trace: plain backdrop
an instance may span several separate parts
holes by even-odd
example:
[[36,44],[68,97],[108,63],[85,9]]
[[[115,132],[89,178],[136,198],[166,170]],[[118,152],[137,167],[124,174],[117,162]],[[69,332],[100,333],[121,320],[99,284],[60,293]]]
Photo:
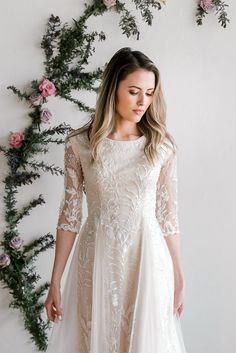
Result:
[[[153,23],[151,27],[144,23],[131,1],[126,2],[137,18],[141,34],[139,41],[122,35],[118,26],[119,16],[112,10],[102,17],[90,18],[88,30],[104,30],[107,36],[106,42],[96,42],[96,51],[90,61],[89,68],[93,69],[104,64],[120,48],[126,46],[142,51],[152,59],[160,69],[163,89],[167,104],[167,119],[168,129],[175,138],[179,148],[178,161],[178,183],[179,217],[182,233],[182,255],[186,284],[185,308],[182,317],[182,325],[185,342],[188,353],[236,353],[235,328],[235,306],[236,288],[234,271],[236,267],[235,246],[236,227],[235,222],[236,209],[235,205],[236,191],[235,183],[236,123],[236,91],[235,87],[236,79],[236,3],[232,0],[226,2],[231,6],[227,9],[231,22],[225,30],[217,22],[216,15],[207,16],[201,28],[195,23],[196,0],[180,0],[168,1],[161,11],[155,10]],[[62,21],[72,23],[72,18],[78,18],[83,10],[83,2],[76,0],[28,1],[24,0],[18,1],[1,2],[0,21],[1,72],[0,91],[1,113],[1,123],[0,145],[6,145],[10,131],[20,131],[29,125],[29,106],[18,99],[6,86],[13,85],[22,90],[27,89],[32,79],[41,79],[44,70],[44,58],[40,43],[45,30],[45,24],[51,13],[60,17]],[[22,187],[17,195],[18,207],[22,207],[32,199],[42,193],[46,201],[45,205],[36,207],[20,224],[19,229],[26,242],[31,239],[49,232],[55,233],[59,204],[63,187],[63,177],[45,173],[32,185]],[[7,289],[0,289],[0,353],[29,353],[35,351],[35,346],[30,341],[28,333],[24,329],[22,318],[18,311],[8,308],[10,299]],[[79,112],[76,106],[61,99],[51,97],[47,106],[52,112],[54,117],[52,124],[56,125],[64,121],[76,128],[86,121],[86,114]],[[42,282],[50,280],[54,251],[50,250],[40,256],[36,264]],[[50,145],[50,153],[43,157],[47,163],[63,166],[63,146]],[[0,182],[1,233],[5,230],[3,200],[4,184]],[[81,92],[79,96],[93,107],[95,102],[95,94]],[[7,166],[5,160],[1,154],[1,182],[7,174]],[[84,204],[84,216],[86,216],[86,204]]]

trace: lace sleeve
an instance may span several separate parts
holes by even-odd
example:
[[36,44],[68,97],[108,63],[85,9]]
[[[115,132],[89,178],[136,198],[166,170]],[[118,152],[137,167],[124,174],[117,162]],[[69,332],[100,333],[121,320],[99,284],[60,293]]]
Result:
[[172,151],[163,164],[160,173],[157,184],[156,210],[156,216],[160,225],[163,235],[166,236],[180,234],[178,215],[178,202],[177,195],[178,197],[177,184],[177,154]]
[[81,227],[82,215],[83,188],[83,177],[82,168],[80,163],[79,156],[76,156],[73,150],[72,145],[70,139],[66,139],[65,145],[64,156],[64,189],[62,199],[60,204],[59,215],[56,229],[61,229],[67,231],[78,233]]

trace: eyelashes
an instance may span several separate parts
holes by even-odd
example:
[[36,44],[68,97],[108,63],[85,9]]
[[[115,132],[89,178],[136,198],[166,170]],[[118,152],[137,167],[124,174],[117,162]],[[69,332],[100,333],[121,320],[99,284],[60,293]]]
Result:
[[[132,95],[137,95],[139,93],[137,92],[128,92]],[[149,96],[153,96],[153,93],[149,94],[148,93],[145,95]]]

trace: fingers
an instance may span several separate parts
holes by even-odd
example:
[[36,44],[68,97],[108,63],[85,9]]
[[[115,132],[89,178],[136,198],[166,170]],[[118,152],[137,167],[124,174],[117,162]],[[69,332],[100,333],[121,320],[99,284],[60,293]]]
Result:
[[179,303],[178,305],[175,305],[174,310],[174,315],[176,315],[180,316],[182,314],[183,310],[183,303]]
[[61,307],[57,305],[57,306],[52,302],[47,302],[46,304],[45,302],[46,313],[47,311],[47,316],[49,320],[54,322],[58,322],[58,320],[62,321],[62,309]]
[[54,303],[55,310],[55,314],[58,318],[60,321],[62,318],[62,309],[60,303],[60,298],[59,300],[58,296],[56,296],[53,305]]
[[174,305],[173,312],[174,310],[174,315],[176,315],[180,316],[182,314],[183,310],[184,295],[182,289],[181,291],[177,290],[175,290],[174,295],[174,303],[173,307]]
[[178,315],[180,316],[182,314],[183,308],[183,304],[181,304],[178,309]]
[[55,314],[55,310],[52,304],[53,303],[47,303],[45,306],[47,314],[47,316],[50,321],[54,321],[56,317]]
[[54,295],[54,299],[53,297],[50,293],[47,298],[44,305],[46,309],[48,319],[51,321],[56,322],[58,322],[58,320],[62,320],[62,309],[60,303],[60,295]]

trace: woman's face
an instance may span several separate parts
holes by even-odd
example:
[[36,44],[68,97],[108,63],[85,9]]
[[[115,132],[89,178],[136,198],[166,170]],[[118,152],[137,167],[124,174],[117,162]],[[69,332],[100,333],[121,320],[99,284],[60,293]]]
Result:
[[147,109],[153,100],[153,95],[155,87],[155,76],[153,72],[143,69],[139,69],[134,72],[128,75],[125,80],[119,82],[116,94],[116,118],[120,119],[124,119],[133,122],[139,122]]

